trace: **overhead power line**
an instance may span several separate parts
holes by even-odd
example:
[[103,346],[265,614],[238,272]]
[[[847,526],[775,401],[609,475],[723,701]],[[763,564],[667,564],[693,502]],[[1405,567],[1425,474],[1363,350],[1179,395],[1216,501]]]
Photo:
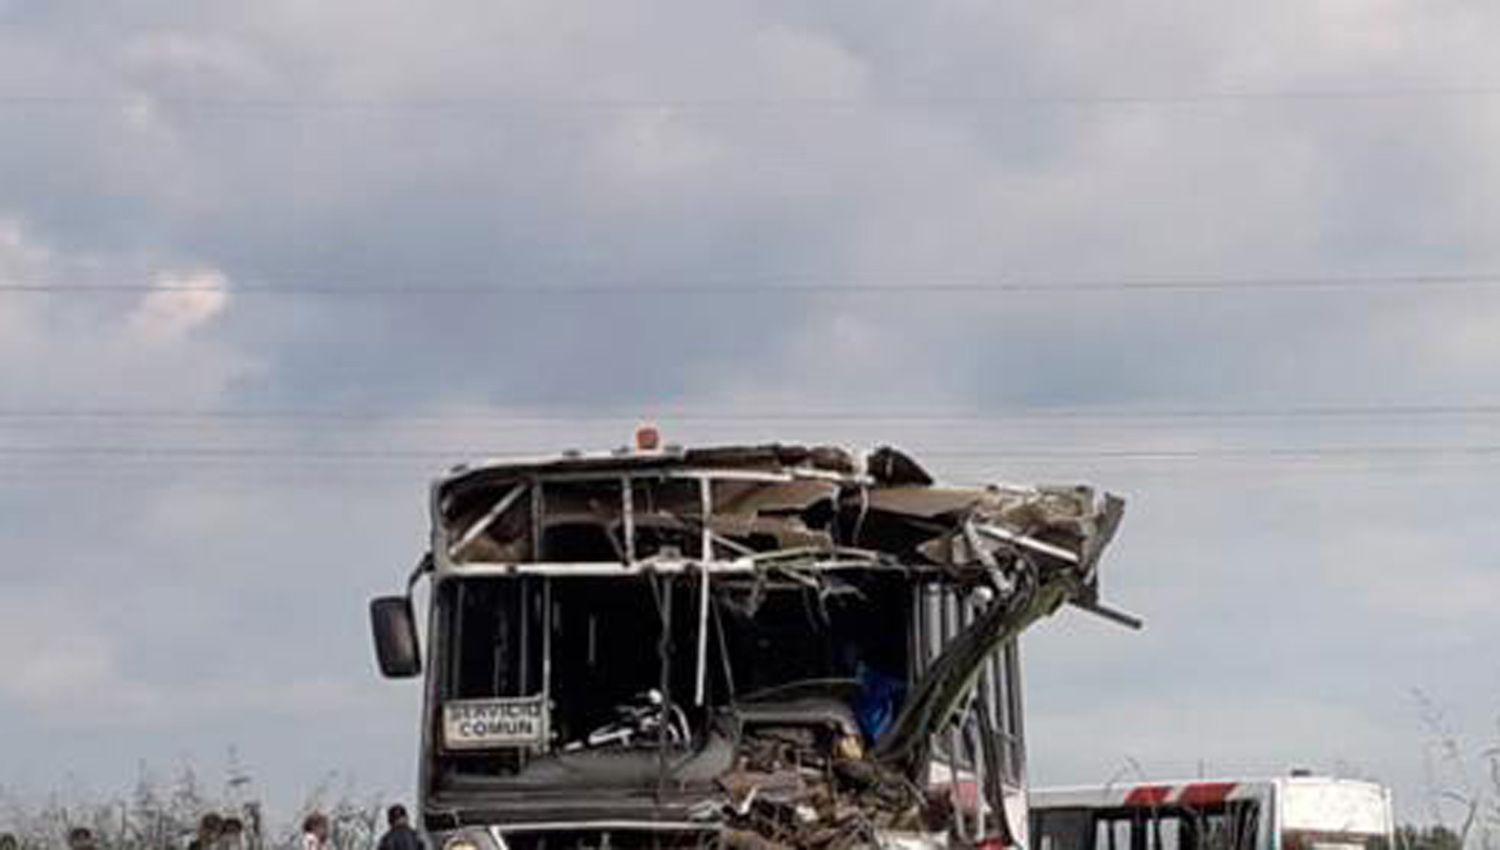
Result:
[[1397,403],[1212,407],[1154,407],[1020,406],[989,411],[879,408],[824,410],[760,408],[734,409],[656,407],[646,403],[635,409],[569,409],[506,411],[462,409],[425,413],[402,409],[266,408],[0,407],[0,423],[51,425],[59,421],[164,423],[203,426],[207,423],[344,421],[399,425],[404,423],[485,427],[576,422],[632,423],[647,419],[660,422],[760,423],[767,422],[819,423],[826,422],[953,424],[1002,424],[1018,420],[1105,420],[1190,421],[1310,419],[1357,420],[1368,419],[1500,417],[1500,403]]
[[541,113],[614,113],[647,110],[667,110],[700,113],[860,112],[896,108],[966,109],[971,110],[1017,107],[1191,106],[1216,104],[1345,103],[1414,102],[1438,100],[1491,98],[1500,95],[1500,85],[1476,84],[1471,85],[1295,89],[1232,89],[1172,92],[1024,92],[975,95],[928,93],[913,93],[868,97],[761,97],[757,96],[607,97],[476,96],[443,98],[273,97],[258,98],[166,96],[142,92],[125,95],[104,95],[25,92],[0,93],[0,106],[15,109],[131,109],[154,106],[207,114],[262,115],[416,114],[464,117]]
[[886,294],[962,295],[977,294],[1054,295],[1098,293],[1227,293],[1320,290],[1349,291],[1490,287],[1500,286],[1500,272],[1383,275],[1114,278],[1110,279],[1017,278],[989,275],[911,275],[898,278],[869,276],[854,278],[803,276],[668,281],[645,279],[596,280],[549,283],[498,280],[485,283],[452,282],[448,275],[431,276],[446,282],[416,283],[333,282],[248,280],[231,284],[183,282],[115,282],[20,279],[0,279],[0,292],[41,294],[132,295],[155,293],[228,293],[234,295],[270,295],[334,297],[402,297],[523,295],[569,297],[592,296],[632,297],[644,294],[699,296],[751,296],[797,294],[881,295]]
[[[1148,449],[1142,448],[1075,448],[1049,449],[1032,447],[914,450],[913,456],[924,459],[1111,460],[1180,461],[1207,459],[1277,459],[1458,458],[1500,457],[1500,443],[1463,444],[1337,445],[1307,446],[1240,446]],[[0,458],[71,458],[81,460],[104,458],[130,458],[197,461],[277,459],[373,463],[416,460],[457,461],[514,460],[557,455],[555,450],[493,452],[474,448],[417,449],[394,446],[351,449],[233,446],[138,446],[107,444],[0,446]]]

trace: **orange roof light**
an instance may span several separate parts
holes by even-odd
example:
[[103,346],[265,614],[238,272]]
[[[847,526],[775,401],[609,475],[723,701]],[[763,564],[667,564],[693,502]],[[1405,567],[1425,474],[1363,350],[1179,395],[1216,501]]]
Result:
[[659,429],[655,425],[643,424],[638,427],[635,432],[635,447],[638,452],[651,452],[661,450],[661,437]]

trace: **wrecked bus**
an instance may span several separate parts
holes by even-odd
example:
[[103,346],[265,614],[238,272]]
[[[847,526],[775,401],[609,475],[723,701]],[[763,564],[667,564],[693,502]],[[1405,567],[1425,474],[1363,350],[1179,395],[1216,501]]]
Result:
[[[1098,603],[1097,564],[1122,515],[1122,500],[1084,487],[944,487],[902,451],[778,445],[659,449],[644,439],[642,449],[457,467],[431,486],[431,547],[411,575],[406,594],[371,601],[378,664],[387,677],[425,676],[418,800],[422,824],[439,850],[513,850],[573,847],[992,847],[1024,845],[1027,820],[1017,636],[1027,625],[1069,603],[1118,617]],[[431,578],[423,664],[410,590],[425,576]]]

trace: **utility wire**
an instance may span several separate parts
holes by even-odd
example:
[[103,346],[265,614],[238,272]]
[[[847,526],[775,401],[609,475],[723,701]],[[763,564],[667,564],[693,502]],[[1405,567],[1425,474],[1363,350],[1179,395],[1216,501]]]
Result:
[[[1079,459],[1177,461],[1203,459],[1247,459],[1270,458],[1295,459],[1405,457],[1477,457],[1500,456],[1500,443],[1470,444],[1349,445],[1290,447],[1204,447],[1180,449],[1094,448],[1066,449],[1041,449],[1030,447],[913,451],[914,457],[936,459]],[[284,447],[220,446],[136,446],[105,444],[0,446],[0,458],[61,457],[84,458],[239,459],[295,459],[369,462],[391,460],[450,460],[472,458],[477,462],[517,460],[557,456],[555,451],[518,452],[514,451],[496,452],[470,448],[420,449],[386,446],[363,449],[329,449]]]
[[212,114],[267,115],[394,114],[451,115],[464,118],[479,115],[549,112],[570,113],[613,113],[652,110],[712,113],[858,112],[894,108],[987,109],[1000,107],[1189,106],[1223,103],[1238,104],[1423,101],[1457,99],[1484,99],[1500,95],[1500,85],[1469,85],[1306,89],[1232,89],[1189,92],[1053,93],[1044,92],[976,95],[909,94],[867,98],[837,97],[539,97],[511,96],[386,99],[337,97],[323,98],[252,98],[161,96],[144,92],[129,96],[20,92],[0,93],[0,107],[23,109],[133,109],[145,105]]
[[1034,406],[978,411],[908,410],[875,408],[835,410],[671,408],[645,404],[630,410],[568,409],[528,412],[459,410],[436,413],[416,413],[395,409],[232,408],[34,407],[0,407],[0,423],[49,425],[57,421],[159,422],[197,425],[207,422],[236,423],[346,421],[399,425],[404,423],[488,427],[576,422],[713,422],[736,423],[787,422],[800,423],[839,422],[959,424],[1002,424],[1018,420],[1195,420],[1372,419],[1500,416],[1500,403],[1453,403],[1441,404],[1379,403],[1369,404],[1208,407],[1139,407]]
[[1020,279],[980,275],[934,275],[897,278],[819,278],[811,276],[665,281],[621,279],[555,283],[516,282],[466,283],[331,283],[251,280],[226,286],[188,282],[106,282],[27,279],[0,279],[0,293],[137,295],[145,293],[224,293],[232,295],[297,295],[343,297],[403,297],[507,295],[632,297],[643,294],[738,296],[827,293],[845,295],[915,294],[1052,294],[1128,292],[1147,293],[1203,293],[1318,290],[1347,291],[1488,287],[1500,285],[1500,272],[1387,275],[1315,276],[1180,277],[1105,279]]

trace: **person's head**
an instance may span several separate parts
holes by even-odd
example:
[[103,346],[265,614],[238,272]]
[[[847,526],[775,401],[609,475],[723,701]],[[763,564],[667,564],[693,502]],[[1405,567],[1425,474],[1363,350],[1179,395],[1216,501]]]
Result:
[[329,823],[327,817],[320,812],[312,812],[305,817],[303,824],[303,832],[311,834],[315,836],[320,840],[326,839],[329,829]]
[[222,829],[223,822],[221,818],[218,814],[210,812],[201,817],[198,826],[198,836],[202,839],[212,840],[217,837]]
[[214,842],[216,846],[230,850],[241,846],[243,837],[243,824],[237,817],[224,817]]
[[67,836],[67,844],[71,850],[94,850],[95,846],[93,833],[88,827],[77,826],[70,829]]
[[400,804],[393,804],[387,810],[387,820],[390,827],[404,826],[408,825],[408,814],[404,806]]
[[18,840],[14,834],[8,833],[0,833],[0,850],[18,850],[19,844]]

